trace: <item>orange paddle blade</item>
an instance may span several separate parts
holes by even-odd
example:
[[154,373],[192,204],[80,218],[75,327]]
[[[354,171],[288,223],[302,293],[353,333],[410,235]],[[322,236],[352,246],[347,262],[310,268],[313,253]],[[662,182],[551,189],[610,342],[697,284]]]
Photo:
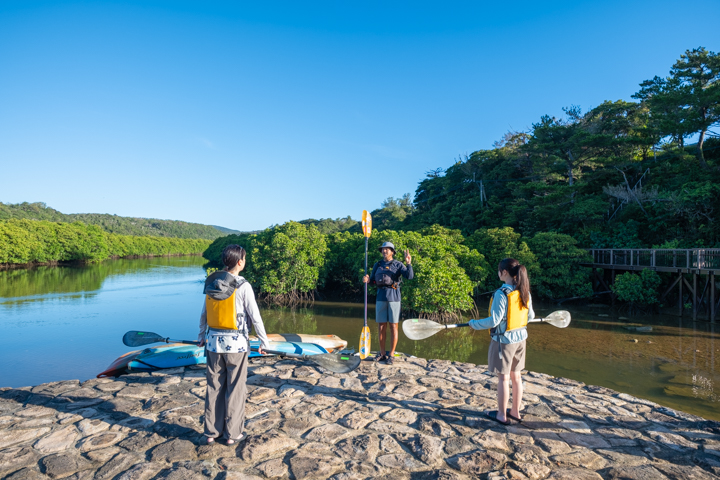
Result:
[[363,210],[362,219],[362,226],[363,232],[365,237],[369,238],[371,236],[372,224],[372,219],[371,215],[367,210]]
[[359,355],[361,359],[367,358],[370,354],[370,349],[371,341],[370,330],[368,326],[364,326],[362,331],[360,339],[359,351]]

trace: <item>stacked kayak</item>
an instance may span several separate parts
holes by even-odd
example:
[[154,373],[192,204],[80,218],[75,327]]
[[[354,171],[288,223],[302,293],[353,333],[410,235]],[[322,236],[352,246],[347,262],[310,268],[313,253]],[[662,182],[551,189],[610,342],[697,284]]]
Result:
[[[327,352],[339,352],[347,347],[347,341],[346,341],[335,335],[322,335],[300,334],[267,334],[269,341],[274,342],[310,343],[320,346],[327,350]],[[258,339],[254,336],[250,336],[251,341]]]
[[[107,377],[116,377],[129,372],[147,372],[170,368],[206,364],[205,348],[192,345],[175,343],[129,352],[118,358],[104,371],[96,376],[100,378]],[[270,349],[286,353],[312,355],[328,353],[327,349],[320,345],[305,342],[275,341],[274,336],[269,334]],[[250,344],[251,348],[256,348],[261,345],[259,341],[251,338]],[[260,356],[257,352],[251,350],[250,354],[251,358]]]

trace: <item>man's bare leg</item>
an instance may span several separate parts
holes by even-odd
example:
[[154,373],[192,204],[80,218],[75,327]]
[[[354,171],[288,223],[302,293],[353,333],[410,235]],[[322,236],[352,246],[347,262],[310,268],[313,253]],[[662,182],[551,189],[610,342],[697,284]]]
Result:
[[378,324],[379,328],[379,337],[380,351],[381,355],[385,355],[385,344],[386,330],[387,322],[383,323]]
[[392,348],[390,354],[392,356],[394,356],[396,348],[398,341],[398,323],[392,323],[391,325],[390,323],[391,329],[391,334],[392,336],[391,340]]

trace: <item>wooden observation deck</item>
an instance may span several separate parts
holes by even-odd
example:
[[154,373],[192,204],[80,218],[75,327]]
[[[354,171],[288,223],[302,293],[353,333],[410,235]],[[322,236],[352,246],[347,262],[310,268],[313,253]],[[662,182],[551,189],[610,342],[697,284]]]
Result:
[[[593,268],[593,288],[603,287],[606,291],[611,290],[608,286],[614,283],[616,272],[650,270],[678,275],[661,296],[660,302],[663,303],[674,287],[678,285],[678,314],[682,316],[684,309],[683,284],[688,290],[692,306],[693,319],[697,319],[698,311],[702,308],[710,321],[714,321],[716,312],[720,306],[716,293],[715,275],[720,274],[720,249],[588,249],[593,261],[582,265]],[[706,277],[702,290],[698,291],[698,279],[701,275]],[[603,269],[603,275],[599,275],[595,269]]]

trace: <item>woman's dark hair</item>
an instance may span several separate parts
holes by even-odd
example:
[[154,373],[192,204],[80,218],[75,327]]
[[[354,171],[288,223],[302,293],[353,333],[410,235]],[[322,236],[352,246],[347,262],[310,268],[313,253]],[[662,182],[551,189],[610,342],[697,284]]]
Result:
[[225,266],[231,269],[235,267],[239,261],[245,259],[246,252],[244,248],[236,244],[232,244],[225,247],[222,253],[222,261]]
[[516,259],[510,258],[506,258],[501,261],[498,266],[498,272],[507,271],[513,280],[513,286],[519,290],[520,297],[523,307],[527,308],[530,300],[530,286],[527,271],[525,266],[520,264]]

